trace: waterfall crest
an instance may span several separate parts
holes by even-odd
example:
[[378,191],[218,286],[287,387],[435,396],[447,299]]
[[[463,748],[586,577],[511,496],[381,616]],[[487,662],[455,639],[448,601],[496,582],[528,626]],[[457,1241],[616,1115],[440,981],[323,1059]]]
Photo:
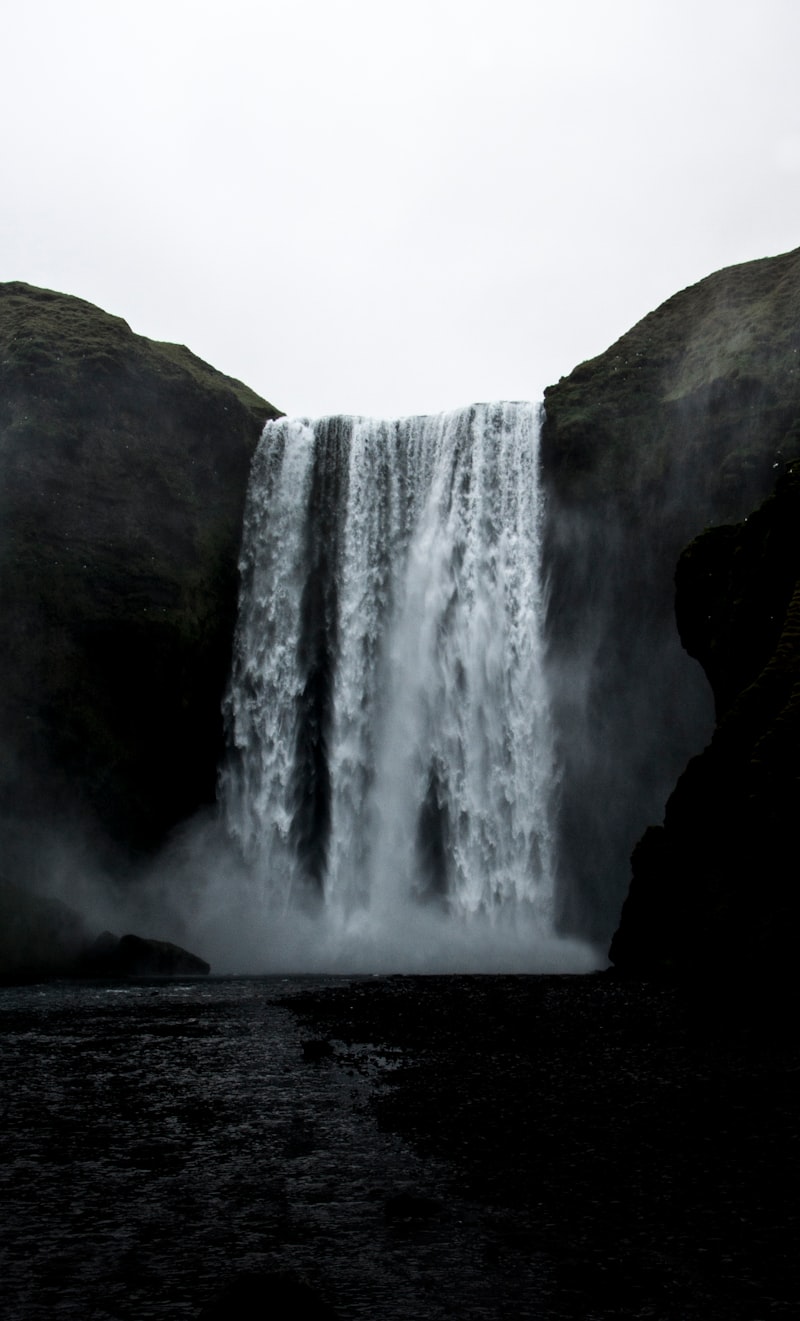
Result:
[[544,653],[541,546],[543,513],[538,471],[538,408],[526,403],[480,404],[446,415],[385,421],[348,417],[268,422],[254,461],[246,511],[241,565],[241,597],[233,669],[225,706],[229,751],[219,788],[224,818],[267,905],[276,909],[322,910],[347,930],[376,931],[402,911],[443,915],[452,923],[509,923],[523,912],[545,939],[553,930],[551,825],[557,778]]

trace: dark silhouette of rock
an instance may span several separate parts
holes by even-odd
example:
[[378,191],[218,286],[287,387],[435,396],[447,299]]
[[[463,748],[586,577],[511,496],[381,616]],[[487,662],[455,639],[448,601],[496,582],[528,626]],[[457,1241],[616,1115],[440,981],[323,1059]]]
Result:
[[709,976],[721,971],[748,980],[793,976],[800,905],[795,863],[797,822],[800,818],[800,462],[782,474],[773,495],[742,524],[709,530],[687,548],[678,566],[676,612],[684,645],[703,665],[714,692],[717,722],[710,744],[685,768],[667,804],[663,825],[649,828],[633,852],[633,880],[609,954],[619,971],[641,975]]

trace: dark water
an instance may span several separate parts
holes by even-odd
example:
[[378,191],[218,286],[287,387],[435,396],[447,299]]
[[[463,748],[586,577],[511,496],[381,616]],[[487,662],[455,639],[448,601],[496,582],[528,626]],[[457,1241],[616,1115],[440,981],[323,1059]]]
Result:
[[[194,1319],[231,1282],[247,1273],[293,1272],[332,1304],[339,1318],[536,1318],[540,1321],[763,1321],[797,1316],[800,1296],[800,1052],[775,987],[719,987],[712,995],[591,977],[431,977],[211,979],[185,983],[63,984],[0,991],[0,1318],[4,1321]],[[334,1057],[306,1061],[302,1044],[319,1035],[334,1040]]]
[[[302,1029],[293,1014],[276,1002],[282,995],[323,985],[323,979],[254,979],[130,985],[47,985],[0,991],[0,1043],[2,1136],[0,1294],[4,1321],[192,1318],[240,1271],[294,1270],[334,1303],[341,1317],[492,1317],[506,1314],[497,1294],[498,1274],[484,1272],[470,1206],[439,1197],[444,1176],[435,1163],[418,1159],[400,1139],[378,1131],[367,1101],[394,1061],[377,1051],[351,1052],[347,1060],[304,1062]],[[411,1220],[392,1214],[392,1198],[404,1192],[429,1199],[434,1213]]]

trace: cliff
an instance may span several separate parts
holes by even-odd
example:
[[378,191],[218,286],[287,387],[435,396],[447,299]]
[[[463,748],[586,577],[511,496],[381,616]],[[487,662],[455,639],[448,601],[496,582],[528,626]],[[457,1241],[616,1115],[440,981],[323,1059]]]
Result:
[[222,740],[220,700],[228,669],[236,606],[238,545],[250,459],[264,422],[278,411],[244,386],[214,370],[181,346],[155,343],[133,333],[125,322],[79,299],[13,282],[0,286],[0,627],[3,652],[0,694],[0,806],[6,867],[11,875],[30,834],[47,822],[81,824],[130,851],[153,849],[177,821],[214,798],[216,767]]
[[647,824],[662,818],[664,803],[681,769],[710,737],[714,713],[702,673],[681,648],[674,620],[674,566],[683,547],[707,526],[740,520],[771,491],[777,470],[800,451],[800,250],[726,269],[675,295],[600,355],[546,391],[542,447],[549,496],[548,541],[551,654],[564,771],[559,841],[561,925],[607,942],[616,924],[629,877],[628,854]]
[[773,484],[773,465],[781,456],[787,434],[798,419],[800,399],[800,251],[725,268],[677,294],[638,323],[602,355],[583,364],[545,392],[546,420],[543,435],[543,459],[557,497],[569,504],[614,501],[621,507],[646,506],[654,499],[677,522],[690,521],[698,509],[711,521],[728,521],[749,511]]

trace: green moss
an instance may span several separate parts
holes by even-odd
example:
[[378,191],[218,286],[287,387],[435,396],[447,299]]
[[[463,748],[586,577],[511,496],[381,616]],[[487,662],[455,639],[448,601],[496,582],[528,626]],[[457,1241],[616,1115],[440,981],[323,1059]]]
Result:
[[[703,469],[701,499],[715,518],[730,520],[741,516],[768,492],[780,442],[800,409],[800,254],[800,250],[782,256],[744,264],[717,273],[678,294],[642,320],[605,353],[583,364],[545,392],[546,419],[543,439],[546,467],[559,495],[570,500],[577,475],[581,499],[630,499],[679,463],[693,481]],[[713,471],[743,453],[751,456],[751,478],[717,499]]]

